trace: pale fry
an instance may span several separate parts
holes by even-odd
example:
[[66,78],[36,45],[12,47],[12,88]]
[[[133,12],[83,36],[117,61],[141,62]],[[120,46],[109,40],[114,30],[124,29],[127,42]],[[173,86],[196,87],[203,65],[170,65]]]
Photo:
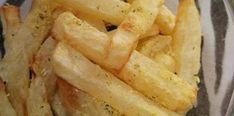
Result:
[[5,32],[5,47],[6,53],[3,59],[1,60],[0,65],[0,76],[5,83],[6,81],[6,88],[9,93],[9,99],[15,111],[18,116],[23,116],[27,113],[25,107],[25,101],[27,96],[29,80],[28,64],[28,60],[26,55],[24,52],[24,46],[22,45],[23,41],[21,41],[17,38],[15,38],[15,36],[20,27],[20,21],[19,10],[17,7],[11,6],[2,7],[1,11],[2,21],[5,22],[4,28]]
[[148,38],[142,39],[144,40],[139,41],[139,43],[137,47],[137,50],[141,53],[150,58],[159,64],[167,68],[169,71],[174,72],[175,72],[175,61],[173,57],[170,55],[174,54],[172,53],[172,49],[171,44],[172,46],[172,40],[171,36],[166,36],[156,35],[158,36],[153,36]]
[[111,106],[103,101],[97,100],[97,99],[82,91],[76,88],[69,84],[65,81],[61,79],[58,79],[57,84],[58,82],[58,89],[59,95],[64,105],[71,116],[80,116],[78,115],[85,116],[95,116],[93,115],[102,116],[120,116],[124,114],[121,114],[117,111]]
[[128,63],[125,66],[118,75],[119,78],[131,86],[145,95],[152,100],[156,102],[173,111],[180,112],[185,112],[189,110],[192,106],[196,99],[196,93],[194,88],[185,81],[180,78],[179,78],[174,74],[170,72],[165,68],[141,54],[136,51],[134,51],[131,56]]
[[50,105],[47,100],[46,90],[45,85],[43,78],[39,77],[35,77],[37,78],[32,79],[32,81],[30,85],[28,98],[27,99],[27,108],[28,116],[53,116],[52,113],[50,106]]
[[72,46],[81,52],[87,57],[91,59],[100,64],[102,64],[104,60],[108,53],[108,49],[110,45],[110,40],[108,36],[103,32],[98,31],[97,29],[93,27],[89,24],[88,23],[77,18],[71,13],[69,12],[65,12],[60,15],[56,20],[52,31],[53,36],[58,40],[63,41],[68,44]]
[[56,74],[57,74],[69,83],[95,97],[108,103],[122,113],[135,116],[135,115],[148,116],[154,115],[165,116],[172,116],[177,114],[167,110],[156,104],[151,103],[148,99],[143,96],[124,83],[119,80],[111,74],[102,69],[98,66],[92,63],[78,52],[63,43],[59,43],[57,47],[53,56],[53,65],[55,69]]
[[61,3],[61,4],[66,6],[66,7],[75,9],[76,11],[80,11],[91,15],[104,20],[113,24],[120,24],[121,22],[124,18],[128,11],[130,7],[130,5],[119,0],[82,0],[56,0],[56,2]]
[[10,102],[8,99],[8,96],[6,92],[5,91],[5,87],[4,83],[0,78],[0,116],[17,116],[15,111]]
[[[70,7],[78,11],[82,8],[81,12],[84,12],[92,15],[104,20],[113,24],[118,25],[122,22],[130,10],[131,5],[120,0],[107,0],[109,1],[103,0],[69,0],[71,1],[63,0],[55,0],[62,4],[66,6],[64,7]],[[159,13],[156,19],[156,24],[158,24],[160,28],[161,33],[166,34],[166,35],[171,34],[175,24],[175,17],[171,11],[164,5],[160,8],[160,9]],[[135,1],[136,0],[131,0],[131,2]],[[101,4],[104,2],[106,4]]]
[[176,66],[176,71],[179,77],[180,77],[187,81],[194,86],[197,87],[197,79],[194,77],[197,75],[200,68],[200,63],[201,43],[201,26],[199,14],[195,4],[194,0],[182,0],[179,5],[175,28],[173,34],[173,49],[175,54]]
[[[175,17],[173,13],[164,5],[160,8],[160,10],[158,16],[157,15],[156,21],[155,23],[160,27],[160,31],[162,34],[169,35],[171,34],[174,28],[175,24]],[[131,3],[136,0],[126,0],[130,3]]]
[[44,79],[43,80],[45,85],[47,98],[49,102],[51,102],[54,94],[55,93],[56,83],[57,76],[55,74],[51,63],[51,59],[54,48],[55,49],[57,42],[50,37],[41,45],[41,46],[37,53],[35,57],[35,60],[33,64],[33,70],[37,77]]

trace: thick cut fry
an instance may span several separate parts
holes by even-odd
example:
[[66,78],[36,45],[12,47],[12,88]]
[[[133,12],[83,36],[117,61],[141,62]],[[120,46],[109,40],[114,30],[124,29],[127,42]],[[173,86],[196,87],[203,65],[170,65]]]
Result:
[[162,6],[156,19],[156,24],[161,28],[159,28],[161,33],[166,35],[170,35],[172,32],[174,28],[175,24],[175,17],[173,13],[165,6]]
[[65,108],[62,104],[62,102],[57,92],[54,96],[51,106],[55,116],[68,116],[68,114]]
[[26,55],[24,52],[22,44],[23,41],[20,41],[14,37],[19,28],[20,24],[19,8],[12,6],[5,6],[3,7],[2,8],[1,17],[3,21],[4,22],[5,22],[4,28],[5,32],[5,47],[6,53],[4,57],[0,63],[0,76],[2,80],[6,82],[6,88],[9,93],[9,99],[18,116],[23,116],[26,114],[25,109],[25,102],[27,95],[29,79],[28,68],[28,60]]
[[96,116],[94,115],[101,116],[120,116],[124,114],[121,114],[108,104],[102,101],[98,100],[84,92],[76,88],[69,84],[65,81],[61,79],[58,79],[57,84],[58,82],[58,88],[60,98],[61,98],[64,105],[69,113],[70,116]]
[[[164,5],[160,8],[160,9],[159,13],[156,19],[156,24],[160,27],[160,31],[162,34],[169,35],[171,34],[174,28],[175,24],[175,17],[173,13]],[[126,0],[129,2],[127,3],[131,3],[136,0]]]
[[155,36],[144,39],[140,41],[139,42],[138,47],[137,45],[137,50],[141,53],[150,58],[159,64],[167,68],[169,71],[174,72],[175,72],[175,61],[171,55],[173,54],[172,51],[171,44],[172,39],[171,36],[165,36],[157,35],[159,36]]
[[57,74],[65,80],[74,86],[82,90],[95,97],[108,103],[120,112],[124,114],[134,116],[138,115],[145,116],[172,116],[177,114],[167,110],[156,104],[151,103],[148,99],[143,96],[124,83],[119,80],[111,74],[103,70],[98,66],[92,63],[78,52],[63,43],[59,43],[57,47],[53,56],[53,65],[55,69],[56,74]]
[[[118,25],[123,21],[125,17],[128,13],[130,11],[130,7],[131,5],[120,0],[107,0],[109,1],[103,0],[68,0],[70,1],[64,0],[55,0],[60,3],[66,7],[72,8],[79,11],[84,12],[97,17],[113,24]],[[173,30],[175,23],[175,17],[171,11],[165,6],[162,6],[156,19],[156,23],[159,25],[161,33],[166,34],[166,35],[171,34],[172,29]]]
[[201,43],[201,27],[199,14],[195,4],[194,0],[182,0],[179,5],[175,28],[173,34],[173,49],[175,54],[176,66],[176,71],[179,77],[180,77],[187,81],[191,84],[196,87],[197,85],[197,79],[193,77],[197,75],[200,68],[200,63]]
[[110,40],[108,36],[103,32],[98,31],[98,30],[90,25],[84,21],[82,21],[74,16],[73,14],[69,12],[65,12],[59,16],[55,22],[52,32],[54,37],[59,40],[62,41],[63,41],[71,45],[75,48],[81,51],[87,57],[91,59],[100,64],[103,64],[103,62],[106,56],[107,56],[109,45],[110,47]]
[[45,85],[47,98],[49,102],[51,102],[55,92],[56,85],[56,81],[57,77],[55,73],[54,72],[51,62],[51,59],[54,48],[55,49],[57,42],[50,37],[42,44],[42,45],[37,53],[35,57],[35,60],[33,64],[33,70],[37,77],[38,76],[39,78],[43,78],[44,83]]
[[194,89],[185,81],[184,81],[180,78],[179,78],[174,74],[170,72],[165,68],[141,54],[136,51],[134,51],[131,56],[128,63],[125,66],[118,75],[118,77],[129,85],[131,86],[145,95],[149,98],[157,103],[159,103],[165,107],[171,110],[178,112],[185,112],[192,107],[192,106],[196,99],[196,94]]
[[83,12],[104,20],[113,24],[120,24],[121,22],[124,18],[128,11],[130,7],[130,5],[119,0],[82,0],[69,0],[71,1],[65,0],[55,0],[59,3],[66,6],[67,7],[75,9],[75,10]]
[[6,92],[5,91],[5,86],[2,80],[0,78],[0,116],[17,116],[15,111],[12,106],[9,100],[8,101],[8,96]]
[[51,111],[50,106],[47,100],[46,90],[45,85],[43,78],[39,77],[38,77],[34,79],[33,79],[30,86],[29,90],[29,94],[27,100],[27,108],[28,116],[53,116]]

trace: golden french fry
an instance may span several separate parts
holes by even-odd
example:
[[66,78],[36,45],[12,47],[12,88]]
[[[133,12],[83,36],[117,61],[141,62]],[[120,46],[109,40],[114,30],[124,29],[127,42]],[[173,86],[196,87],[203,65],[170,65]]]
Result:
[[172,51],[171,44],[172,39],[171,36],[167,36],[157,35],[158,36],[153,36],[142,40],[140,41],[139,42],[138,47],[137,45],[137,50],[141,53],[150,58],[159,64],[167,68],[169,71],[174,72],[175,72],[175,61],[171,55],[173,54]]
[[47,100],[46,90],[45,85],[43,78],[39,77],[35,77],[37,78],[32,79],[32,81],[30,85],[28,98],[27,99],[27,108],[28,116],[53,116],[50,106],[50,105]]
[[92,63],[78,52],[63,43],[59,43],[54,53],[53,58],[53,64],[56,74],[57,74],[69,83],[95,97],[108,103],[120,112],[126,115],[130,115],[135,116],[135,115],[148,116],[154,115],[165,116],[173,116],[178,114],[167,110],[156,104],[154,104],[142,95],[127,85],[116,78],[116,77],[102,69],[98,66]]
[[68,116],[68,113],[62,103],[61,99],[58,94],[57,92],[54,96],[53,100],[51,104],[52,110],[53,108],[53,114],[54,112],[55,116]]
[[97,115],[98,116],[120,116],[124,114],[121,114],[117,111],[111,106],[103,101],[98,100],[84,92],[76,88],[69,84],[65,81],[61,79],[58,79],[57,84],[58,82],[58,89],[59,95],[62,101],[62,102],[71,116],[76,116],[80,115],[91,116]]
[[173,34],[173,49],[175,54],[176,66],[176,71],[179,77],[180,77],[187,81],[194,86],[197,87],[197,79],[193,78],[197,75],[200,68],[200,63],[201,43],[201,26],[199,14],[195,4],[194,0],[182,0],[179,5],[176,22],[176,25]]
[[119,0],[82,0],[69,0],[71,1],[63,0],[56,0],[56,2],[61,3],[61,4],[66,6],[66,7],[75,9],[75,10],[83,12],[87,14],[89,14],[96,17],[100,19],[104,19],[104,20],[113,24],[120,24],[121,22],[124,18],[128,11],[130,7],[130,5]]
[[184,113],[185,112],[189,110],[192,106],[196,99],[196,93],[194,88],[185,81],[180,78],[179,78],[173,73],[169,71],[164,67],[163,67],[136,51],[134,51],[131,56],[128,62],[121,71],[118,75],[119,78],[137,90],[145,95],[152,100],[156,102],[173,111],[180,112]]
[[2,80],[0,78],[0,116],[17,116],[15,111],[10,102],[8,99],[8,96],[5,90],[5,86]]
[[82,54],[83,52],[85,56],[93,60],[102,64],[103,60],[107,55],[109,46],[110,46],[110,42],[111,42],[108,36],[103,32],[98,31],[98,30],[90,25],[84,21],[82,21],[74,16],[73,14],[69,12],[64,12],[66,13],[62,13],[56,20],[52,31],[53,36],[58,40],[63,41],[71,45],[77,49],[82,51]]
[[47,97],[48,101],[51,102],[54,94],[55,93],[56,83],[57,76],[56,75],[54,72],[51,62],[51,59],[54,48],[55,49],[57,42],[50,37],[41,45],[41,46],[36,55],[34,59],[35,60],[33,64],[33,70],[36,75],[37,76],[43,79],[45,85]]

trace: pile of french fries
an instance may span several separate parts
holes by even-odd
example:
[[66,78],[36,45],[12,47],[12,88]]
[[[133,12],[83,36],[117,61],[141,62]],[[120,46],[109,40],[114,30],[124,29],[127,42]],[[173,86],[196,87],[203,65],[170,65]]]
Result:
[[196,7],[194,0],[180,0],[176,16],[164,5],[164,0],[129,0],[125,1],[121,0],[33,0],[32,8],[24,20],[21,20],[19,7],[7,4],[1,7],[0,11],[1,15],[1,22],[3,25],[4,45],[6,53],[0,61],[0,116],[108,116],[181,116],[186,114],[196,103],[199,79],[198,74],[200,67],[201,39],[201,27],[199,13]]

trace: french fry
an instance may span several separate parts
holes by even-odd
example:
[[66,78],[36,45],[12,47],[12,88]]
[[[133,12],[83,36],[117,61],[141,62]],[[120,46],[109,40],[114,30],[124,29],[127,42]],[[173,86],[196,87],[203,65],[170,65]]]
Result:
[[150,58],[152,59],[152,60],[156,62],[160,65],[164,67],[169,71],[174,73],[175,71],[175,64],[176,66],[174,58],[170,55],[162,52],[160,52],[154,55],[156,56]]
[[81,18],[79,19],[84,20],[89,24],[96,28],[100,31],[105,32],[107,32],[105,25],[102,19],[99,19],[91,15],[83,13],[84,12],[77,11],[73,9],[66,7],[65,7],[62,5],[57,5],[54,11],[53,12],[53,17],[55,21],[59,15],[65,12],[70,12],[74,13],[76,17]]
[[167,68],[169,71],[174,72],[175,72],[175,61],[171,55],[173,54],[171,44],[172,44],[172,40],[171,36],[166,36],[156,35],[158,36],[153,36],[142,40],[138,42],[137,50],[141,53],[150,58],[159,64]]
[[131,56],[128,62],[118,75],[118,77],[126,83],[145,95],[152,100],[156,102],[173,111],[183,113],[189,110],[192,106],[196,99],[196,93],[192,86],[188,84],[188,83],[169,71],[164,67],[163,67],[136,51],[134,51]]
[[83,12],[78,12],[78,15],[75,15],[78,17],[82,20],[88,21],[86,22],[88,23],[99,30],[99,31],[103,32],[107,32],[105,25],[103,21],[104,20],[99,19],[87,14],[81,13]]
[[8,99],[8,96],[5,90],[5,86],[2,80],[0,78],[0,116],[17,116],[15,111],[10,102]]
[[28,98],[27,99],[27,108],[28,116],[53,116],[52,113],[50,106],[50,105],[47,100],[46,90],[45,85],[43,78],[39,77],[35,77],[37,78],[32,79],[32,81],[30,85]]
[[151,28],[144,33],[144,34],[139,37],[139,39],[143,39],[148,37],[155,36],[159,34],[159,26],[157,24],[153,24]]
[[156,104],[151,103],[148,99],[143,96],[124,83],[119,80],[110,73],[106,72],[96,65],[92,63],[78,52],[63,43],[59,43],[54,53],[53,58],[53,64],[56,74],[57,74],[69,83],[76,87],[93,96],[108,103],[120,112],[127,115],[133,115],[133,116],[137,115],[146,116],[156,115],[163,116],[169,116],[178,115],[175,113],[167,110]]
[[34,59],[35,59],[34,63],[33,64],[33,70],[37,77],[44,79],[43,80],[45,85],[47,98],[50,104],[50,102],[51,102],[55,92],[56,85],[56,81],[57,77],[54,72],[51,62],[51,59],[54,48],[55,49],[57,42],[50,37],[49,38],[45,40],[45,41],[41,46],[36,55]]
[[195,4],[194,0],[182,0],[179,5],[176,22],[176,24],[175,28],[173,32],[173,49],[175,54],[176,66],[176,71],[179,77],[183,78],[185,80],[191,84],[195,87],[197,87],[197,79],[195,78],[200,68],[200,63],[201,43],[201,26],[199,14]]
[[130,6],[128,3],[125,3],[119,0],[88,0],[90,1],[84,0],[69,0],[71,1],[63,0],[57,0],[55,1],[61,4],[66,6],[66,7],[75,9],[76,11],[80,11],[91,15],[96,17],[100,19],[104,19],[106,21],[116,25],[121,23],[121,22],[124,18],[127,13]]
[[93,27],[89,24],[75,17],[72,13],[68,12],[64,12],[66,13],[62,13],[56,20],[52,31],[53,36],[58,40],[63,41],[71,45],[77,49],[82,51],[82,54],[83,52],[85,56],[101,64],[103,63],[103,59],[107,56],[109,47],[111,42],[108,36],[103,32],[98,31],[97,29]]
[[155,21],[155,23],[161,28],[159,28],[161,33],[165,35],[171,35],[175,25],[175,17],[173,13],[165,6],[163,5],[160,10],[158,15]]
[[57,92],[54,96],[53,100],[51,104],[52,109],[55,116],[68,116],[68,113],[65,108],[62,104],[62,102]]
[[[72,8],[78,11],[80,10],[80,11],[97,17],[113,24],[118,25],[122,22],[130,10],[130,7],[131,5],[120,0],[107,0],[109,1],[101,0],[69,0],[71,1],[63,0],[56,0],[57,2],[62,4],[66,7]],[[171,11],[164,5],[160,8],[160,9],[159,13],[156,19],[156,23],[160,28],[161,33],[167,35],[171,34],[175,24],[175,17]],[[132,2],[131,3],[136,0],[130,0]]]
[[6,53],[3,59],[1,60],[0,65],[0,76],[5,83],[6,81],[6,88],[9,93],[9,99],[15,111],[18,116],[22,116],[26,115],[25,102],[27,96],[29,80],[28,60],[26,55],[23,50],[24,46],[22,44],[23,41],[19,41],[17,37],[16,39],[15,36],[20,27],[20,23],[19,8],[12,6],[5,6],[1,8],[1,17],[3,22],[5,22],[4,24],[5,36],[5,43],[4,41]]
[[58,82],[58,88],[59,95],[70,116],[79,116],[77,115],[86,116],[95,116],[93,115],[102,116],[120,116],[124,114],[121,114],[108,104],[102,101],[98,100],[84,92],[76,88],[69,84],[65,81],[61,79],[58,79],[57,84]]
[[[173,13],[164,5],[160,8],[160,9],[159,13],[156,19],[156,22],[155,23],[160,27],[160,31],[162,34],[169,35],[171,34],[174,28],[175,24],[175,17]],[[127,0],[128,3],[131,3],[136,0]]]

